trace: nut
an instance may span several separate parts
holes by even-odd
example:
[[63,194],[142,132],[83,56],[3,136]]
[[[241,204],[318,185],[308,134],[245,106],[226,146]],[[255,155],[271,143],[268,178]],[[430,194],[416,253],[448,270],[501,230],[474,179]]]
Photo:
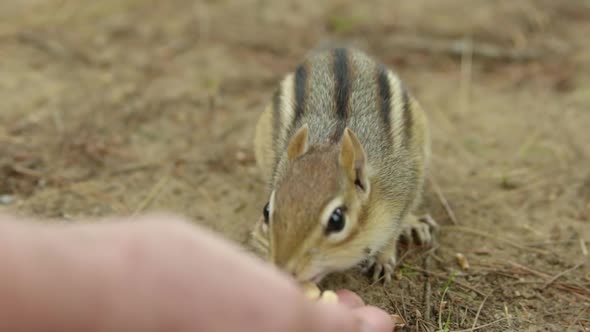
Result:
[[318,301],[325,303],[338,303],[338,297],[336,293],[330,290],[325,290],[327,291],[322,292],[316,284],[312,282],[306,282],[302,284],[303,290],[306,297],[311,300]]
[[460,253],[457,253],[456,256],[457,261],[462,270],[468,270],[470,266],[468,261],[464,255]]
[[308,298],[312,300],[316,300],[320,298],[321,292],[317,285],[311,282],[307,282],[303,284],[304,295]]
[[403,328],[406,324],[405,320],[399,315],[395,314],[392,314],[391,317],[395,327],[398,328]]
[[338,297],[336,293],[332,291],[328,290],[327,290],[322,293],[320,298],[320,302],[327,303],[338,303]]

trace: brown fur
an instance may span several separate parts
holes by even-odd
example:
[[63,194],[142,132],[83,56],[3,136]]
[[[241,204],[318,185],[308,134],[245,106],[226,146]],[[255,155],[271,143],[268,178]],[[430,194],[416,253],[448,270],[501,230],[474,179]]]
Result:
[[[268,227],[259,224],[253,233],[253,237],[272,262],[302,281],[352,267],[367,258],[368,253],[386,255],[396,253],[378,252],[397,238],[407,217],[418,203],[428,163],[430,145],[426,117],[417,103],[394,74],[361,52],[352,49],[317,52],[308,57],[294,74],[287,75],[280,85],[280,99],[264,110],[258,123],[254,142],[257,161],[263,173],[269,180],[272,210]],[[336,234],[326,234],[326,223],[335,206],[344,206],[346,225],[343,231]]]

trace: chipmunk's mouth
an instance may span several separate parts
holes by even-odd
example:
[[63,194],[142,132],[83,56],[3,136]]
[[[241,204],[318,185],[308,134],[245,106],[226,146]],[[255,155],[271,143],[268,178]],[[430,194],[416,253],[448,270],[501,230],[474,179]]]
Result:
[[320,283],[327,274],[328,273],[321,273],[314,276],[315,277],[310,278],[311,281],[316,284]]
[[306,275],[302,275],[296,276],[296,280],[297,278],[299,282],[312,282],[316,284],[317,284],[324,279],[323,278],[328,274],[324,272],[320,272],[322,273],[310,274]]
[[309,268],[297,274],[297,279],[301,282],[312,282],[317,284],[322,281],[325,277],[335,271],[329,268],[320,268],[316,266],[315,268]]
[[319,284],[329,273],[330,272],[323,271],[321,272],[320,272],[307,279],[308,280],[316,284]]

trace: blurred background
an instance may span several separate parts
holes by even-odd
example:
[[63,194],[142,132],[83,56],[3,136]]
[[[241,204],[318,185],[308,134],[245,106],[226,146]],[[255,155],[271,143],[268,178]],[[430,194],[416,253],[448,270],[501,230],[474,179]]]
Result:
[[[473,1],[462,0],[368,1],[173,0],[167,1],[135,0],[2,0],[0,7],[0,211],[76,222],[89,217],[136,214],[159,209],[182,214],[240,244],[260,214],[267,195],[265,182],[256,169],[251,142],[255,121],[282,77],[295,66],[310,49],[327,42],[345,42],[362,49],[397,71],[427,112],[431,122],[434,154],[433,168],[424,206],[441,224],[437,247],[430,251],[411,248],[403,256],[394,285],[372,284],[356,270],[328,278],[326,287],[347,287],[360,293],[366,301],[405,318],[407,331],[463,330],[476,327],[486,331],[527,331],[542,327],[557,331],[587,331],[590,326],[590,273],[587,265],[590,234],[590,13],[589,0]],[[455,259],[458,252],[470,262],[468,270]]]

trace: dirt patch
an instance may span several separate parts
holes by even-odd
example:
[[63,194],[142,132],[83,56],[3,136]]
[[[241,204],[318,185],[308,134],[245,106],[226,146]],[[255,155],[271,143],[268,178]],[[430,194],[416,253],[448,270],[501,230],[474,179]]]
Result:
[[[370,4],[346,0],[337,2],[205,1],[101,1],[92,3],[66,0],[2,1],[0,13],[0,210],[75,221],[80,217],[126,214],[163,209],[183,214],[237,242],[243,242],[246,230],[259,217],[266,195],[264,181],[255,168],[251,140],[255,121],[278,81],[311,48],[324,41],[336,39],[351,41],[397,70],[425,108],[431,120],[434,156],[432,175],[441,192],[430,186],[424,207],[442,224],[434,250],[413,248],[405,252],[395,284],[383,287],[355,271],[330,276],[324,287],[346,287],[360,293],[365,300],[406,318],[409,331],[462,330],[474,328],[487,331],[584,331],[590,328],[590,275],[587,252],[590,241],[590,111],[590,48],[586,40],[590,31],[590,8],[586,2],[520,1],[471,2],[459,1],[377,1]],[[463,253],[471,267],[462,271],[455,254]]]

